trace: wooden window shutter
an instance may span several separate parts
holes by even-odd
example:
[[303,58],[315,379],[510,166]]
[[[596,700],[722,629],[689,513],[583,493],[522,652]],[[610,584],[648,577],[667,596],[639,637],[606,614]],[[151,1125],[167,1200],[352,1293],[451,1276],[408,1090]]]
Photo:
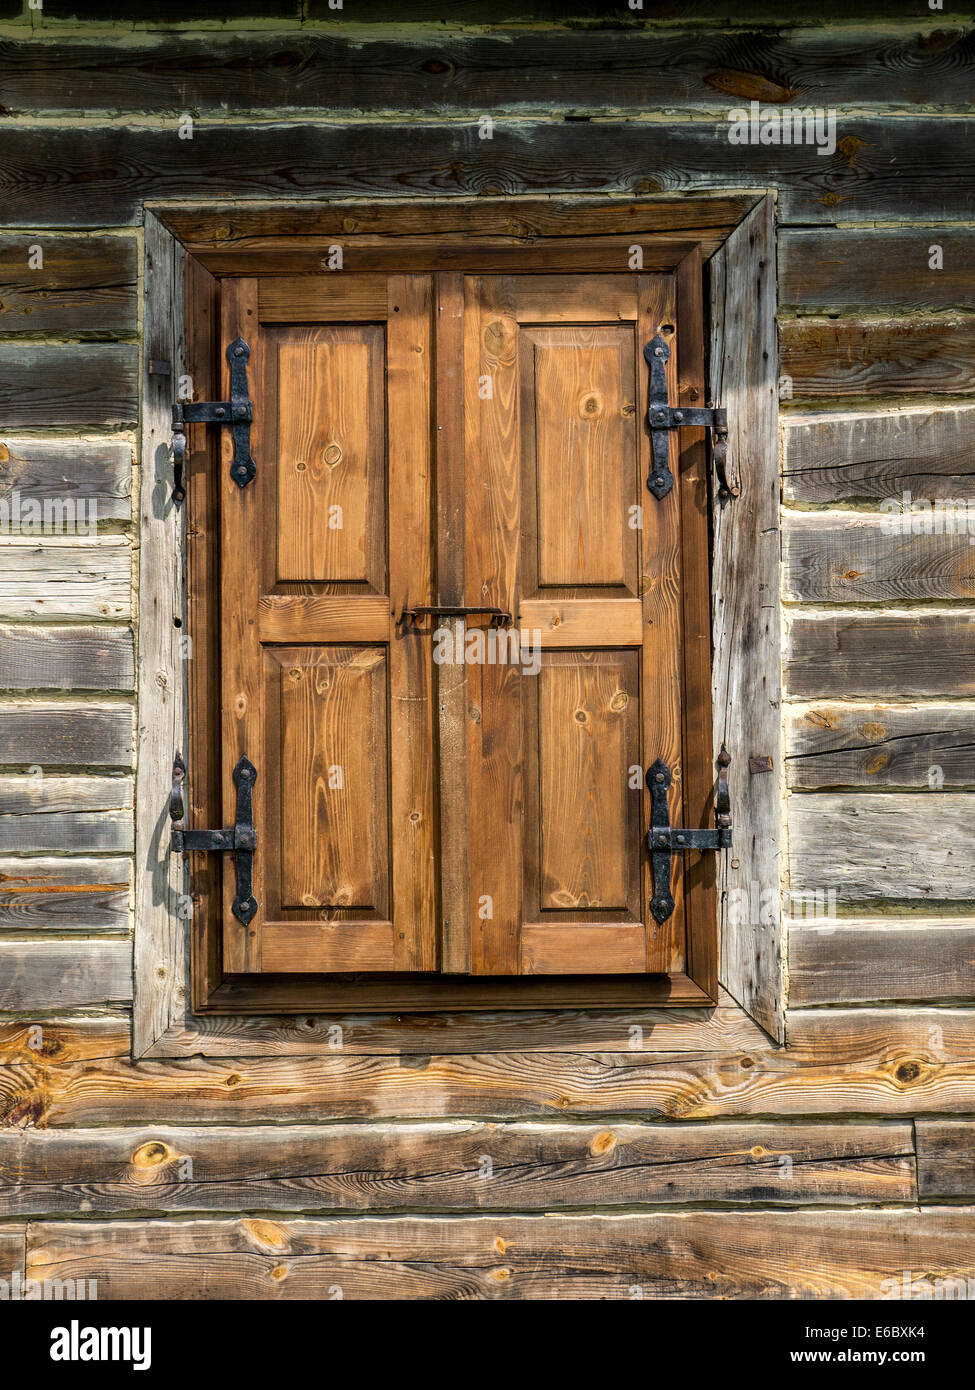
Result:
[[234,866],[230,855],[224,865],[223,962],[227,972],[376,972],[433,970],[437,967],[432,649],[428,636],[396,630],[392,611],[431,601],[431,430],[432,308],[429,276],[316,277],[313,289],[291,277],[223,281],[222,340],[246,339],[255,424],[252,435],[257,476],[241,490],[229,476],[230,431],[225,431],[220,487],[220,595],[222,774],[225,814],[234,817],[233,766],[245,753],[258,769],[254,796],[258,841],[253,870],[258,913],[246,928],[233,917]]

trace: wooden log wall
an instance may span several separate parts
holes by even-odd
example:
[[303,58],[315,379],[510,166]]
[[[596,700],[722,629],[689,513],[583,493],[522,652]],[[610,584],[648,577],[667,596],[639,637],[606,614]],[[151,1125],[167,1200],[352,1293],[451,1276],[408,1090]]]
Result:
[[[132,3],[103,0],[0,1],[0,504],[56,501],[84,524],[56,535],[0,534],[0,1271],[97,1278],[101,1296],[236,1297],[427,1297],[674,1296],[874,1296],[907,1268],[945,1277],[975,1273],[975,552],[974,31],[967,20],[908,1],[797,6],[700,0],[630,9],[520,1],[373,3],[353,34],[324,0]],[[728,996],[706,1017],[687,1011],[281,1019],[271,1041],[231,1017],[152,1062],[131,1058],[135,689],[141,256],[145,202],[389,195],[596,192],[636,196],[742,188],[775,192],[777,209],[789,930],[787,1044],[777,1046]],[[837,146],[729,144],[727,111],[750,102],[836,108]],[[895,525],[904,494],[922,506],[951,498],[954,529]]]

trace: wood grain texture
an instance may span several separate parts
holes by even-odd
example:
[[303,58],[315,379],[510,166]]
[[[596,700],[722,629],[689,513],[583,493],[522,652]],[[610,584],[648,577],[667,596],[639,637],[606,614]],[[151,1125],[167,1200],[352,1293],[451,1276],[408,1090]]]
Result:
[[132,449],[128,443],[107,438],[77,439],[53,439],[9,436],[0,442],[0,517],[4,502],[8,508],[6,515],[12,517],[12,501],[17,496],[22,527],[32,516],[31,503],[41,503],[41,521],[45,502],[51,519],[58,516],[78,522],[128,521],[131,517]]
[[923,1200],[964,1197],[975,1192],[975,1120],[946,1121],[921,1119],[916,1123],[916,1142],[919,1197]]
[[926,917],[881,917],[866,919],[833,919],[793,926],[789,934],[789,1002],[791,1007],[843,1003],[873,1003],[887,1001],[932,1001],[970,998],[975,988],[975,921]]
[[779,324],[780,372],[791,381],[791,399],[800,400],[881,396],[943,395],[969,393],[975,388],[975,315],[881,317],[856,319],[814,318],[783,319]]
[[25,769],[38,766],[47,771],[59,768],[100,769],[132,767],[133,758],[133,714],[131,706],[120,704],[102,706],[96,703],[70,703],[1,701],[0,706],[0,765]]
[[6,1131],[0,1134],[0,1198],[7,1216],[73,1214],[82,1201],[88,1214],[254,1210],[289,1212],[440,1210],[553,1210],[596,1204],[617,1207],[630,1203],[753,1202],[763,1206],[915,1201],[913,1131],[903,1122],[786,1125],[779,1122],[674,1126],[576,1123],[492,1124],[456,1120],[448,1123],[258,1127],[143,1128],[134,1130]]
[[915,705],[865,704],[817,704],[787,712],[787,778],[791,788],[807,790],[831,787],[908,787],[933,791],[945,787],[975,787],[975,711],[966,704],[940,704],[927,702]]
[[[975,599],[975,499],[971,508],[971,535],[966,500],[957,505],[949,500],[937,513],[914,517],[891,511],[883,515],[833,511],[823,514],[786,511],[783,516],[783,598],[789,601],[821,603],[900,603],[922,600]],[[918,528],[921,534],[912,534],[912,527]]]
[[0,859],[0,930],[46,929],[62,931],[111,929],[125,931],[129,930],[132,865],[129,859],[79,858]]
[[99,334],[107,336],[128,336],[137,331],[137,245],[135,237],[37,235],[0,235],[0,332],[69,335]]
[[632,1298],[634,1286],[653,1298],[881,1298],[886,1290],[900,1288],[904,1268],[928,1269],[935,1257],[941,1276],[968,1278],[975,1258],[969,1208],[935,1207],[922,1210],[897,1208],[848,1212],[716,1212],[572,1216],[507,1216],[265,1220],[260,1219],[98,1223],[39,1222],[30,1226],[27,1271],[30,1278],[96,1277],[100,1298],[233,1299],[329,1298],[337,1287],[344,1299],[473,1298],[477,1299]]
[[975,419],[975,406],[876,409],[868,412],[837,412],[782,416],[783,494],[786,501],[815,505],[847,501],[903,500],[904,490],[917,499],[975,497],[975,472],[969,446]]
[[5,431],[22,428],[79,427],[133,427],[138,421],[138,348],[133,344],[53,344],[0,342],[0,429]]
[[129,692],[133,690],[135,678],[134,639],[131,630],[106,626],[35,627],[3,624],[0,628],[0,689],[7,691],[54,691]]
[[[779,251],[779,300],[781,310],[814,313],[826,310],[927,313],[946,310],[971,311],[971,285],[975,267],[975,235],[970,227],[922,226],[850,229],[839,238],[829,229],[789,229],[781,236]],[[932,266],[936,246],[942,251],[942,268]],[[890,267],[897,266],[897,275],[890,275]]]
[[0,1021],[0,1062],[9,1065],[41,1058],[59,1056],[63,1061],[128,1056],[131,1052],[131,1018],[127,1013],[105,1011],[74,1018],[48,1017],[46,1011],[40,1021],[28,1019],[8,1019]]
[[27,776],[0,776],[0,852],[9,854],[75,852],[130,852],[133,847],[133,783],[129,777],[63,777],[35,774]]
[[952,613],[872,614],[848,613],[796,617],[790,621],[785,669],[788,694],[799,697],[894,698],[965,696],[975,695],[975,620],[966,611]]
[[[775,229],[772,203],[767,198],[739,227],[711,263],[711,395],[728,409],[730,465],[740,481],[741,495],[726,506],[714,505],[713,598],[713,642],[714,757],[724,744],[732,758],[730,779],[733,825],[740,827],[732,854],[718,856],[722,984],[774,1037],[783,1038],[782,959],[778,897],[782,835],[779,785],[783,773],[781,736],[779,494],[775,353]],[[732,892],[752,894],[756,883],[768,909],[734,922],[730,908]],[[753,755],[772,759],[772,775],[748,776],[748,761]],[[717,481],[712,479],[712,499],[717,497]]]
[[120,537],[93,540],[78,536],[53,538],[45,535],[42,542],[21,538],[6,538],[0,548],[0,618],[7,620],[35,620],[49,618],[54,621],[67,618],[118,620],[129,617],[131,612],[131,549],[127,539]]
[[963,847],[970,832],[975,806],[975,797],[965,793],[946,792],[897,797],[851,793],[824,793],[791,796],[788,807],[790,876],[792,893],[835,891],[839,904],[879,900],[938,900],[958,903],[971,897],[974,875]]
[[127,1001],[132,998],[132,946],[129,941],[98,939],[70,941],[3,938],[0,942],[0,1008],[13,1011],[37,1010],[42,1011],[98,1006]]

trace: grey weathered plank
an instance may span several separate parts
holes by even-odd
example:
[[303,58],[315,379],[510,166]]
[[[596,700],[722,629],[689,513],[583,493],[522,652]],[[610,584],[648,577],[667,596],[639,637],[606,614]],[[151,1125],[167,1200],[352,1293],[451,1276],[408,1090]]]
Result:
[[57,768],[129,768],[133,759],[133,710],[127,705],[100,706],[88,703],[26,703],[3,701],[0,705],[0,766],[29,768],[36,765],[47,771]]
[[134,638],[131,630],[118,627],[71,626],[42,628],[0,625],[0,690],[131,691],[134,687]]
[[794,1007],[840,1003],[949,1000],[970,997],[975,989],[975,920],[960,921],[927,917],[808,921],[789,929],[789,1003]]
[[[741,483],[741,496],[729,507],[714,507],[713,680],[715,756],[723,743],[742,772],[732,780],[732,812],[735,823],[753,828],[734,856],[718,856],[721,946],[721,981],[729,991],[773,1036],[782,1037],[782,964],[778,896],[781,831],[780,780],[782,773],[780,700],[779,499],[775,343],[775,233],[772,203],[766,198],[739,227],[711,261],[712,394],[727,405],[732,432],[728,446]],[[728,912],[731,892],[758,882],[770,905],[768,912],[735,923]],[[773,774],[749,779],[743,774],[749,757],[758,754],[772,758]]]
[[904,490],[917,499],[975,497],[975,469],[970,444],[975,424],[975,406],[961,406],[792,415],[783,416],[783,488],[786,501],[814,504],[864,500],[903,499]]
[[0,545],[0,618],[7,620],[82,618],[116,620],[128,617],[131,612],[131,550],[128,540],[122,537],[92,538],[78,536],[53,538],[45,536],[42,540],[10,539]]
[[975,694],[975,617],[966,612],[936,613],[917,611],[911,614],[882,614],[845,613],[797,616],[790,622],[786,674],[787,691],[794,696],[819,697],[888,697],[959,696]]
[[[7,334],[20,332],[71,335],[92,333],[124,337],[137,329],[137,246],[133,236],[0,235],[0,332]],[[39,251],[43,264],[36,264]]]
[[854,1211],[630,1213],[625,1214],[348,1217],[281,1220],[253,1218],[183,1221],[31,1222],[27,1272],[30,1278],[96,1278],[99,1298],[239,1299],[352,1299],[473,1298],[498,1299],[605,1298],[726,1298],[876,1298],[896,1296],[906,1270],[938,1270],[940,1277],[958,1278],[965,1289],[975,1255],[972,1208],[893,1208]]
[[[923,226],[851,229],[839,234],[833,229],[788,229],[781,237],[779,247],[779,309],[812,312],[828,309],[845,311],[922,312],[972,309],[972,285],[975,274],[975,231],[970,226]],[[941,270],[930,267],[932,247],[941,247],[943,266]]]
[[122,1129],[0,1131],[0,1203],[9,1216],[76,1212],[83,1202],[86,1213],[263,1210],[279,1212],[320,1211],[548,1209],[587,1205],[620,1206],[632,1203],[755,1202],[762,1205],[851,1204],[916,1200],[912,1127],[901,1121],[842,1125],[769,1123],[688,1125],[563,1123],[503,1124],[457,1121],[436,1123]]
[[0,431],[21,428],[54,428],[71,426],[114,427],[134,426],[138,418],[137,347],[127,344],[74,344],[18,343],[9,340],[0,344]]
[[[975,498],[970,505],[962,498],[960,506],[943,507],[939,512],[913,516],[891,509],[882,515],[848,512],[815,513],[786,511],[783,516],[783,597],[790,601],[825,603],[894,603],[930,599],[975,599]],[[931,533],[912,534],[912,527],[931,525]]]
[[961,1120],[939,1120],[919,1119],[916,1125],[916,1139],[919,1195],[921,1199],[934,1200],[945,1197],[959,1197],[975,1194],[975,1119]]
[[134,840],[132,779],[127,777],[66,777],[40,776],[0,776],[0,852],[18,854],[45,854],[60,852],[131,852]]
[[128,940],[106,939],[47,940],[2,938],[0,942],[0,1008],[22,1012],[29,1010],[52,1011],[129,1001],[132,993],[132,946]]
[[58,930],[127,930],[129,926],[132,867],[128,859],[39,858],[39,859],[0,859],[0,930],[19,930],[46,928]]
[[975,795],[949,792],[902,796],[838,793],[792,795],[788,804],[790,882],[793,893],[835,892],[839,905],[876,900],[934,900],[960,902],[975,897],[975,864],[968,850],[975,827]]
[[916,705],[819,704],[788,712],[786,768],[789,787],[800,789],[853,786],[894,786],[939,790],[944,787],[975,787],[975,708],[969,705],[924,703]]
[[780,320],[780,374],[789,379],[792,399],[801,400],[880,396],[957,394],[975,391],[975,315],[945,314],[933,316],[873,317],[846,319],[804,317]]
[[498,121],[493,140],[480,140],[476,122],[267,122],[241,127],[221,121],[197,120],[193,140],[179,140],[175,122],[167,127],[85,123],[58,129],[10,121],[0,164],[0,192],[7,226],[134,224],[146,199],[210,199],[217,184],[223,198],[307,199],[364,195],[499,195],[584,189],[629,194],[778,186],[778,213],[782,223],[854,223],[878,219],[943,220],[970,218],[975,202],[970,117],[947,116],[937,119],[872,115],[852,118],[845,136],[856,140],[855,158],[821,157],[811,144],[730,144],[728,119],[668,121],[666,143],[653,139],[654,129],[640,120],[607,120],[584,125],[548,119]]
[[26,1248],[26,1225],[11,1224],[0,1227],[0,1267],[3,1271],[2,1278],[11,1281],[16,1271],[23,1280],[25,1270]]
[[124,441],[103,438],[90,440],[8,437],[0,442],[0,517],[6,502],[9,518],[14,514],[14,495],[19,499],[18,512],[23,533],[31,534],[23,528],[35,518],[29,504],[36,502],[48,507],[49,516],[71,516],[78,522],[129,521],[131,514],[132,447]]

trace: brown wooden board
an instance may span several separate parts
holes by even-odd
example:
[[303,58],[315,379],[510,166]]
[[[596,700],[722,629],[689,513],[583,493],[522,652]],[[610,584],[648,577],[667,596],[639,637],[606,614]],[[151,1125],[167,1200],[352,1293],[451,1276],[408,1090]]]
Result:
[[975,787],[975,744],[972,707],[964,703],[924,703],[913,705],[821,703],[788,712],[786,773],[791,788],[809,790],[831,787],[907,787],[935,791],[945,787]]
[[789,695],[809,697],[948,697],[975,694],[975,620],[963,611],[948,613],[917,611],[910,614],[848,613],[797,616],[791,620],[785,672]]
[[126,336],[137,331],[137,249],[135,237],[42,235],[25,234],[0,236],[0,332],[32,334]]

